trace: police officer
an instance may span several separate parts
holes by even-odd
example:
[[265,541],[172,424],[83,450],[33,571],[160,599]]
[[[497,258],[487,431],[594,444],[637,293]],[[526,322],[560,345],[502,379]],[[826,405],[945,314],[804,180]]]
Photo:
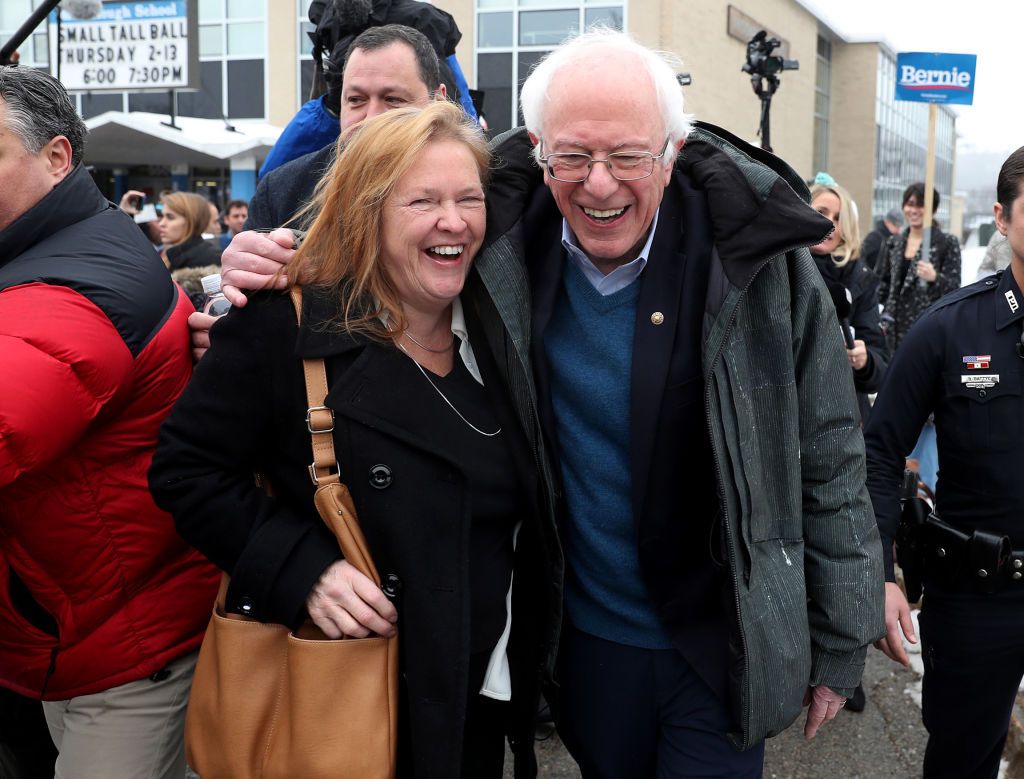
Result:
[[935,513],[947,527],[935,525],[924,534],[925,593],[920,625],[925,670],[922,702],[924,723],[929,735],[923,777],[996,777],[1013,705],[1024,670],[1024,488],[1019,468],[1024,459],[1024,293],[1024,146],[1004,161],[997,181],[996,225],[1012,247],[1013,261],[1007,270],[943,297],[915,323],[895,355],[866,430],[868,483],[885,551],[887,635],[875,645],[892,659],[909,666],[900,633],[916,644],[907,600],[893,578],[893,542],[899,519],[899,491],[905,460],[930,412],[935,414],[940,468]]

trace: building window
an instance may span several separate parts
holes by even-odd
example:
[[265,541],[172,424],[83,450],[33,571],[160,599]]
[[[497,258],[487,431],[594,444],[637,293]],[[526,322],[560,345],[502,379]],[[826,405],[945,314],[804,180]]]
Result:
[[267,51],[266,0],[199,0],[199,44],[201,87],[198,92],[180,92],[177,96],[178,110],[182,115],[216,119],[222,117],[263,119],[266,115],[265,64]]
[[[0,0],[0,43],[6,43],[29,17],[34,9],[40,5],[41,0]],[[49,62],[48,41],[45,22],[18,47],[21,65],[46,68]]]
[[519,89],[535,63],[561,42],[591,26],[602,25],[623,31],[626,24],[626,0],[482,0],[476,0],[476,87],[484,92],[484,113],[491,131],[499,132],[520,124],[522,119],[517,106]]
[[812,165],[814,172],[827,171],[828,167],[830,96],[831,88],[832,42],[818,35],[817,43],[815,94],[814,123]]
[[298,25],[297,23],[298,35],[297,50],[299,54],[298,61],[298,103],[296,109],[309,100],[312,86],[314,67],[312,56],[313,44],[309,34],[315,30],[315,26],[309,21],[309,7],[312,0],[297,0]]

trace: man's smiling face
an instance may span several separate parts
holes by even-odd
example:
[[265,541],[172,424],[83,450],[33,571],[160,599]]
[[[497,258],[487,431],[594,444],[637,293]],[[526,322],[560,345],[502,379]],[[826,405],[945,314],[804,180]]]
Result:
[[[552,77],[543,124],[543,153],[582,152],[601,159],[614,152],[648,152],[657,155],[664,151],[666,132],[653,83],[647,72],[634,58],[618,55],[623,61],[613,68],[605,59],[596,64],[585,60],[565,67]],[[666,157],[657,161],[650,177],[632,181],[619,181],[612,176],[606,164],[594,164],[586,181],[578,183],[556,182],[545,169],[545,181],[581,247],[598,269],[605,273],[636,258],[645,241],[671,175],[671,164],[665,164]],[[602,74],[601,78],[592,77],[595,71]]]

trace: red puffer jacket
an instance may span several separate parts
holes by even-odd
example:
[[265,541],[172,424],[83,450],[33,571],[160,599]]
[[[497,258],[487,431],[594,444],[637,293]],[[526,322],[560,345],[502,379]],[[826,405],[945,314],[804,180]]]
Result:
[[0,234],[0,685],[32,697],[55,700],[96,692],[151,675],[200,644],[217,586],[218,571],[177,535],[170,516],[156,508],[147,489],[147,474],[161,422],[191,377],[187,316],[193,309],[133,222],[105,200],[81,166],[34,207]]

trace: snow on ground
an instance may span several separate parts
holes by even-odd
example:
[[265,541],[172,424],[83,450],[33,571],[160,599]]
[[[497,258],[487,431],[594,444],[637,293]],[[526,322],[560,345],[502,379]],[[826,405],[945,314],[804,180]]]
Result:
[[[923,659],[921,653],[920,643],[915,644],[910,643],[904,638],[903,642],[909,658],[912,669],[917,676],[917,680],[906,688],[905,693],[910,696],[919,707],[921,706],[922,679],[924,671]],[[919,610],[913,608],[911,615],[915,633],[918,637],[918,642],[920,642],[920,631],[918,619]]]

